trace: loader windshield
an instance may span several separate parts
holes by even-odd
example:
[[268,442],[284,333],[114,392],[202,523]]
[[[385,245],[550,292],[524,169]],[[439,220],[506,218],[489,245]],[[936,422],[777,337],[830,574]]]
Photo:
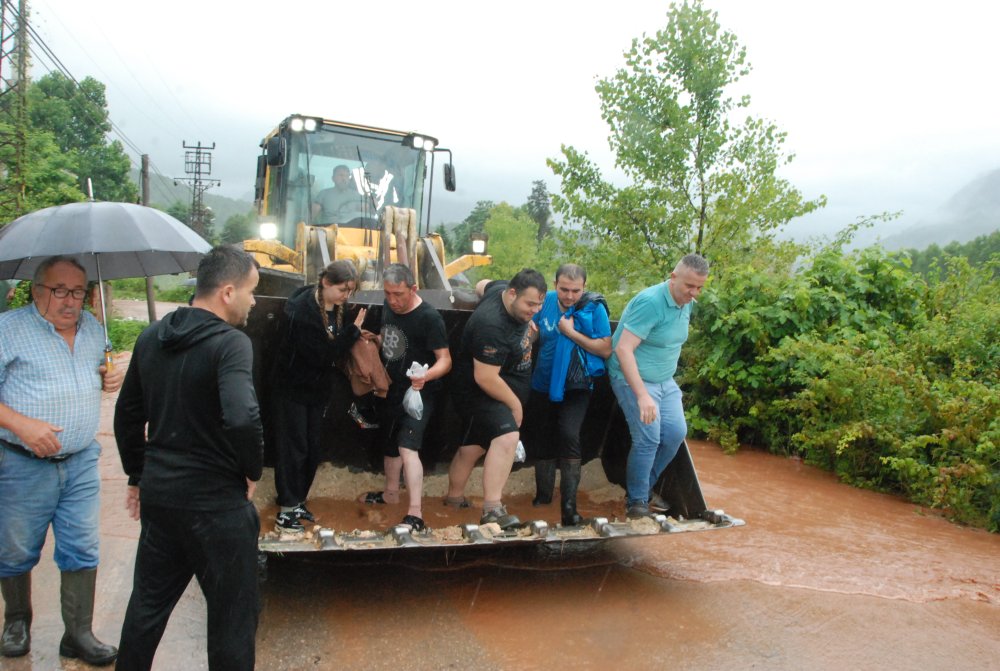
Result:
[[287,126],[281,129],[284,139],[284,164],[271,169],[268,186],[267,214],[278,223],[279,239],[287,245],[293,246],[297,223],[365,228],[377,228],[382,209],[388,205],[413,209],[420,218],[422,208],[426,151],[408,145],[407,136],[397,133],[324,122],[314,132],[296,131]]

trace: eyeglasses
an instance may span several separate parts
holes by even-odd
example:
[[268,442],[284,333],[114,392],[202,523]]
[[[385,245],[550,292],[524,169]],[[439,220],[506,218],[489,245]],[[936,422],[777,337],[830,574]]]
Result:
[[46,285],[38,284],[42,287],[50,290],[53,296],[60,299],[63,299],[71,295],[75,300],[83,300],[87,293],[85,289],[70,289],[63,287],[51,287]]

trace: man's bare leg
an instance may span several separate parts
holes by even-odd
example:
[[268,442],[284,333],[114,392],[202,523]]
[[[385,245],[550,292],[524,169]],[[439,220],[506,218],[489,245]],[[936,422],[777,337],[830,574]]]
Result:
[[488,504],[499,505],[502,501],[502,492],[511,471],[519,433],[515,431],[494,438],[486,454],[483,473],[484,509]]
[[449,467],[449,478],[448,499],[454,501],[464,498],[465,487],[473,469],[478,461],[486,452],[483,448],[477,445],[465,445],[458,448]]
[[418,452],[404,447],[399,447],[404,476],[409,495],[409,506],[407,514],[422,518],[422,490],[423,468]]
[[384,469],[386,477],[386,485],[383,497],[387,503],[398,503],[399,497],[400,478],[403,466],[403,461],[402,457],[392,457],[386,456],[384,459]]

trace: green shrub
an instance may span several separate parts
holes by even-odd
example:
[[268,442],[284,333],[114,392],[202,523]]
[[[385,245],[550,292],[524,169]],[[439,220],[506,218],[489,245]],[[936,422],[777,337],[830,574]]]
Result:
[[19,281],[15,289],[14,295],[9,303],[9,308],[13,309],[24,306],[31,302],[31,281]]
[[156,300],[160,301],[180,303],[187,303],[194,292],[194,287],[188,286],[177,286],[165,289],[156,291]]
[[149,324],[145,321],[112,319],[108,321],[108,336],[111,341],[112,347],[115,352],[132,351],[137,338],[141,333]]
[[777,265],[764,253],[761,260],[716,271],[696,307],[690,340],[682,355],[681,380],[687,394],[689,426],[733,451],[745,443],[762,445],[779,454],[797,454],[856,485],[903,494],[916,502],[942,509],[953,519],[999,531],[1000,527],[1000,307],[1000,275],[997,261],[973,269],[962,259],[952,261],[942,279],[927,280],[909,271],[907,258],[872,248],[846,255],[834,246],[820,250],[797,270]]
[[113,298],[126,299],[146,299],[146,287],[145,278],[127,278],[108,281],[113,290]]

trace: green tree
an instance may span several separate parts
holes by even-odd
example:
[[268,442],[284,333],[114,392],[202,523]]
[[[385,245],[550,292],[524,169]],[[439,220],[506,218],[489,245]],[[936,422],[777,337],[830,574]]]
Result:
[[551,202],[545,182],[540,179],[532,182],[532,191],[525,206],[528,214],[535,222],[538,227],[538,233],[537,238],[539,242],[550,235],[553,226]]
[[210,207],[203,205],[202,204],[200,222],[195,222],[193,217],[189,217],[188,225],[197,233],[207,241],[213,244],[217,242],[217,237],[215,231],[215,217],[214,210]]
[[450,256],[455,257],[471,252],[470,237],[472,233],[482,232],[486,222],[494,205],[493,201],[479,201],[464,221],[454,228],[450,237],[450,245],[447,249]]
[[620,188],[605,179],[586,153],[564,145],[561,159],[549,159],[549,165],[561,180],[561,195],[553,196],[553,207],[572,225],[599,242],[588,262],[610,264],[625,285],[640,286],[663,277],[683,253],[698,252],[716,261],[746,254],[757,237],[767,237],[790,220],[825,205],[825,198],[805,201],[799,191],[775,173],[793,159],[784,150],[785,135],[770,122],[741,115],[749,103],[748,95],[734,100],[727,91],[750,71],[744,50],[732,34],[721,29],[716,16],[696,1],[671,5],[665,29],[633,41],[622,68],[596,85],[603,117],[610,127],[609,144],[630,183]]
[[948,260],[955,257],[964,257],[973,266],[979,266],[987,264],[993,256],[1000,254],[1000,230],[981,236],[963,244],[952,242],[943,248],[933,243],[923,250],[910,249],[906,251],[912,261],[912,270],[926,276],[934,276],[940,278],[946,270]]
[[226,221],[223,228],[219,242],[223,244],[231,244],[240,242],[254,237],[253,226],[255,219],[255,213],[251,211],[248,213],[231,215]]
[[[84,194],[79,190],[70,158],[59,149],[51,133],[43,131],[30,131],[28,135],[27,158],[24,174],[25,179],[24,212],[31,211],[54,205],[84,200]],[[9,165],[13,159],[13,148],[8,145],[0,148],[0,165]],[[9,211],[0,211],[0,221],[10,221],[14,216],[13,208]],[[5,171],[0,177],[0,189],[6,189],[9,176]],[[6,127],[0,126],[0,135],[8,132]]]
[[508,279],[524,267],[534,267],[538,257],[537,224],[522,210],[504,202],[490,208],[484,224],[484,230],[489,236],[489,252],[493,258],[493,264],[483,274],[495,279]]
[[130,161],[119,141],[108,142],[106,138],[112,127],[108,116],[104,85],[89,76],[78,84],[61,73],[53,72],[32,83],[27,92],[29,118],[33,130],[51,132],[60,150],[69,156],[72,170],[76,175],[81,192],[86,192],[87,178],[91,180],[95,197],[100,200],[130,202],[137,202],[137,188],[129,176]]
[[191,209],[190,204],[180,201],[176,201],[166,209],[167,213],[190,227],[190,219]]

